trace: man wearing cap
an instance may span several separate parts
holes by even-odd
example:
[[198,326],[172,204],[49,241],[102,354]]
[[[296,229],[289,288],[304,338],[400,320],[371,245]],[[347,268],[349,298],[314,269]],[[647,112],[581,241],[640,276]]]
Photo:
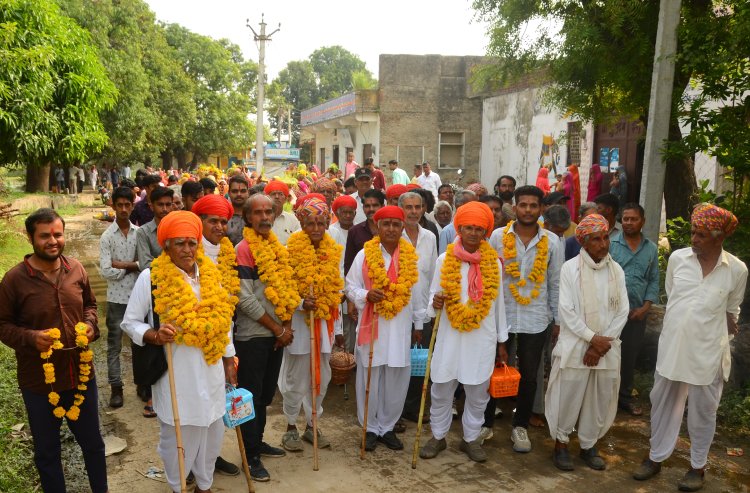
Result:
[[[348,195],[341,195],[334,200],[332,210],[338,221],[329,226],[328,232],[337,244],[342,246],[342,252],[346,249],[349,232],[353,226],[353,221],[356,213],[357,201]],[[342,321],[345,347],[348,353],[353,353],[355,345],[356,335],[356,316],[352,317],[349,316],[349,303],[344,296],[341,304],[342,312]],[[342,253],[340,261],[340,275],[342,279],[345,277],[344,264],[344,256]]]
[[283,210],[283,206],[287,202],[289,195],[289,187],[283,182],[279,180],[272,180],[266,186],[264,190],[265,195],[271,198],[273,202],[273,208],[275,216],[272,230],[281,244],[285,245],[290,235],[295,232],[301,229],[299,222],[292,212],[287,212]]
[[363,206],[364,203],[365,193],[372,188],[372,175],[370,170],[366,168],[357,168],[354,174],[356,190],[357,191],[349,195],[357,201],[357,212],[354,221],[355,225],[362,223],[367,219]]
[[492,230],[494,219],[492,212],[486,204],[479,202],[470,202],[458,209],[454,218],[458,237],[437,260],[436,273],[430,291],[433,307],[428,309],[428,316],[442,310],[431,366],[432,383],[430,416],[433,436],[420,451],[420,456],[427,459],[432,458],[446,448],[446,436],[451,425],[453,396],[458,385],[462,383],[466,396],[462,419],[463,435],[460,447],[472,461],[483,462],[487,459],[486,453],[481,447],[480,430],[484,421],[485,409],[490,397],[487,391],[496,360],[505,364],[507,357],[505,345],[508,335],[502,290],[502,266],[495,251],[486,240]]
[[365,244],[364,249],[358,253],[346,278],[346,296],[355,303],[359,316],[356,361],[357,360],[356,386],[358,419],[363,425],[370,349],[371,345],[373,350],[368,408],[365,450],[375,450],[378,440],[394,451],[403,449],[403,444],[392,431],[402,412],[410,377],[410,348],[412,340],[411,327],[415,327],[415,339],[421,342],[421,331],[426,312],[424,292],[429,289],[429,280],[419,273],[416,250],[402,235],[405,219],[403,210],[394,206],[386,206],[376,212],[373,219],[377,227],[377,236]]
[[[236,270],[236,260],[234,248],[231,241],[227,235],[228,221],[235,216],[233,205],[219,194],[205,195],[197,201],[193,206],[192,212],[200,217],[203,231],[202,242],[203,251],[207,257],[223,271],[225,275],[233,277],[232,284],[240,285]],[[236,476],[240,472],[238,466],[227,461],[220,456],[216,458],[215,470],[231,476]],[[231,179],[238,178],[245,179],[236,175]]]
[[408,185],[410,182],[410,180],[407,173],[399,167],[398,161],[394,159],[389,161],[388,165],[391,172],[392,180],[392,184],[397,185],[395,184]]
[[651,403],[651,436],[649,456],[633,475],[636,480],[647,480],[660,471],[662,462],[671,455],[678,440],[686,399],[688,407],[687,427],[690,440],[690,469],[677,485],[681,491],[696,491],[702,488],[708,453],[715,432],[716,417],[724,382],[728,379],[731,366],[729,341],[738,331],[737,321],[744,296],[748,273],[746,265],[736,257],[723,249],[724,240],[733,234],[738,224],[737,218],[729,211],[714,205],[704,203],[695,207],[691,219],[691,247],[673,251],[668,260],[665,284],[668,301],[659,342],[654,385],[650,395]]
[[581,450],[579,455],[589,467],[601,471],[607,466],[595,447],[596,443],[609,430],[617,411],[617,396],[620,378],[620,342],[618,338],[627,320],[629,308],[624,272],[609,254],[608,220],[598,214],[592,214],[582,219],[576,230],[576,237],[583,247],[578,256],[566,262],[561,270],[558,314],[560,327],[559,337],[552,353],[552,365],[546,397],[545,413],[552,438],[556,439],[553,460],[558,469],[568,471],[574,468],[568,451],[569,435],[577,429]]
[[[290,237],[287,247],[294,270],[294,277],[302,302],[292,316],[292,326],[295,336],[291,344],[285,348],[278,384],[283,401],[282,409],[287,421],[287,429],[282,438],[282,445],[285,450],[295,452],[303,450],[302,440],[313,443],[314,439],[312,425],[311,356],[315,369],[315,407],[318,419],[324,413],[322,404],[331,378],[330,356],[335,336],[336,345],[343,346],[343,335],[339,308],[344,284],[339,268],[343,250],[326,231],[330,218],[328,207],[324,200],[309,194],[300,201],[296,213],[303,229]],[[303,407],[307,426],[301,437],[296,427],[296,422],[300,412]],[[331,447],[328,439],[318,430],[318,448]],[[311,315],[314,319],[313,327],[309,327]],[[315,338],[312,342],[311,329]]]
[[[178,453],[184,452],[185,470],[194,472],[197,492],[210,492],[215,464],[221,448],[224,429],[222,418],[225,413],[225,382],[237,384],[233,358],[236,353],[230,337],[229,322],[234,311],[235,297],[224,287],[220,270],[201,253],[198,247],[203,233],[201,220],[192,212],[176,211],[165,217],[157,230],[158,240],[164,251],[149,269],[143,271],[136,282],[121,326],[135,344],[171,345],[176,400],[179,412],[183,451],[178,451],[169,380],[166,372],[152,385],[154,406],[158,416],[160,428],[158,451],[163,461],[168,483],[173,491],[180,491]],[[176,324],[175,319],[184,316],[184,306],[179,297],[190,296],[188,311],[194,315],[195,325],[226,321],[226,326],[209,333]],[[210,306],[201,304],[201,300],[210,295]],[[215,352],[217,347],[221,349],[220,355]]]
[[388,187],[385,192],[388,205],[398,206],[399,197],[408,191],[407,185],[395,184]]

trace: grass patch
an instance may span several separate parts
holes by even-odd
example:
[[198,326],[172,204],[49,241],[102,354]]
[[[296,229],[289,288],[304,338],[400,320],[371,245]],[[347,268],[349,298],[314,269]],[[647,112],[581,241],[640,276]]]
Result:
[[7,271],[21,261],[26,253],[31,253],[32,249],[26,237],[21,220],[17,217],[7,221],[0,221],[0,279],[4,276]]
[[[13,351],[5,345],[0,344],[0,409],[0,491],[8,493],[26,493],[34,491],[39,481],[33,461],[33,445],[31,439],[19,439],[11,436],[11,427],[20,422],[26,422],[26,413],[22,398],[17,386],[16,371],[16,361]],[[24,429],[28,432],[28,426]]]

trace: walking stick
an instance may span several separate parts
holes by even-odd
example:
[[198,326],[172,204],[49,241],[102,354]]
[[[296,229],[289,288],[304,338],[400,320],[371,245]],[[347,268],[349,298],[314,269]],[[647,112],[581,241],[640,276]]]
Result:
[[366,391],[364,407],[364,414],[362,436],[361,442],[360,457],[363,460],[365,456],[365,448],[367,427],[369,398],[372,364],[373,360],[374,336],[375,324],[377,324],[377,313],[375,313],[371,323],[370,334],[369,359],[366,386]]
[[430,340],[425,375],[422,388],[422,392],[419,415],[418,417],[416,437],[413,452],[412,461],[411,468],[416,470],[416,465],[423,421],[423,417],[425,406],[426,396],[430,373],[431,367],[431,360],[441,315],[442,309],[437,312]]
[[245,475],[248,486],[248,493],[255,493],[255,491],[250,472],[245,450],[244,443],[242,436],[240,427],[236,426],[235,428],[237,436],[239,451],[241,456],[244,475]]
[[186,476],[184,458],[184,451],[181,433],[179,413],[177,402],[173,364],[172,343],[166,343],[165,348],[167,361],[170,392],[177,446],[177,450],[181,489],[181,493],[187,493],[186,482]]
[[[315,329],[314,316],[314,309],[310,311],[310,358],[312,406],[311,417],[312,415],[313,441],[313,471],[319,471],[318,443],[317,420],[316,387],[316,379],[315,358],[318,356],[313,353],[318,350],[316,340],[319,335]],[[313,288],[311,284],[310,289],[310,295],[313,296]]]

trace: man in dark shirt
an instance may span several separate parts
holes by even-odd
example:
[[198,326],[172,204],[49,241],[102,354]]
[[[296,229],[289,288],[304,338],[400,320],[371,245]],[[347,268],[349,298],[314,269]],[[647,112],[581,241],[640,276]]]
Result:
[[385,205],[385,194],[379,190],[371,189],[364,193],[363,202],[363,208],[367,219],[363,222],[355,225],[350,228],[347,238],[344,261],[344,271],[346,275],[358,252],[363,248],[365,243],[374,237],[377,231],[377,228],[372,218],[377,211]]
[[161,180],[158,175],[146,175],[142,180],[141,186],[146,192],[145,197],[136,203],[130,216],[130,222],[140,227],[154,219],[153,210],[149,207],[150,201],[150,195],[152,191],[160,185]]
[[[63,256],[65,241],[63,220],[53,209],[39,209],[26,219],[25,225],[34,252],[9,271],[0,283],[0,340],[16,352],[18,382],[27,412],[34,445],[35,464],[40,475],[42,490],[49,492],[65,491],[65,481],[61,459],[60,428],[63,420],[52,413],[57,405],[68,412],[76,399],[80,416],[68,414],[68,426],[82,450],[91,490],[95,493],[103,493],[108,490],[103,440],[99,428],[97,384],[92,366],[87,383],[79,376],[80,350],[76,349],[75,325],[80,322],[86,324],[88,341],[92,342],[99,337],[96,301],[83,266],[75,259]],[[40,353],[49,350],[54,341],[47,331],[52,328],[58,328],[64,349],[55,350],[47,360],[41,358]],[[47,384],[43,365],[48,362],[54,366],[55,381]],[[54,392],[60,397],[56,405],[51,404],[48,394]],[[79,390],[78,386],[84,384],[87,389]]]

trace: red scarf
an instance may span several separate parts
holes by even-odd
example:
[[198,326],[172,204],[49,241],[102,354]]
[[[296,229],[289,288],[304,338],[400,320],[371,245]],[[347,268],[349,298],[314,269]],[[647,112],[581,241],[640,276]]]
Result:
[[470,299],[474,302],[478,302],[483,297],[483,286],[481,272],[480,268],[481,254],[479,249],[473,253],[469,253],[464,248],[460,236],[454,244],[453,253],[460,261],[470,263],[468,274],[468,294]]
[[[378,340],[378,326],[377,322],[378,318],[374,312],[374,304],[368,301],[366,305],[361,319],[357,343],[361,346]],[[401,247],[397,246],[392,256],[390,265],[387,271],[387,275],[391,283],[398,283],[398,267]],[[372,289],[372,281],[369,276],[369,268],[366,256],[363,264],[362,271],[365,287],[368,291]],[[373,339],[369,336],[372,330]]]

